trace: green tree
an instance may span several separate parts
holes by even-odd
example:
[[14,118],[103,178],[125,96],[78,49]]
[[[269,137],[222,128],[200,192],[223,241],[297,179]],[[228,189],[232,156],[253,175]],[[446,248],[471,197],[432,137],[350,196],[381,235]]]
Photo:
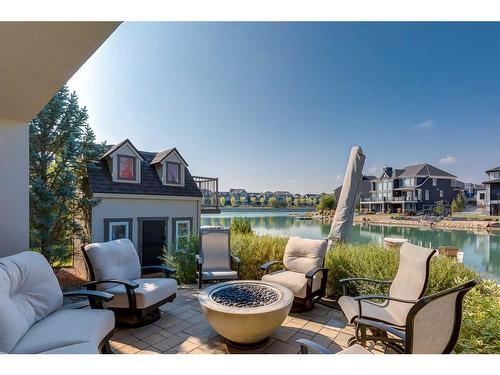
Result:
[[279,202],[277,198],[275,197],[270,197],[268,201],[269,206],[273,207],[277,207],[279,206]]
[[336,209],[337,205],[337,201],[335,195],[331,194],[326,194],[328,195],[324,195],[320,198],[318,206],[317,205],[318,210],[329,210]]
[[287,196],[285,200],[287,208],[288,207],[292,206],[291,205],[292,200],[291,197]]
[[266,199],[263,195],[259,200],[259,201],[261,205],[261,206],[265,206],[266,202]]
[[247,202],[247,198],[245,196],[241,196],[239,199],[241,204],[246,204]]
[[456,199],[453,199],[452,204],[451,202],[451,207],[452,213],[457,213],[459,210],[459,205]]
[[220,197],[219,200],[220,206],[225,206],[226,202],[226,201],[225,197]]
[[83,241],[88,241],[91,208],[100,202],[92,199],[86,176],[87,165],[92,162],[97,162],[104,149],[102,145],[96,145],[94,133],[88,124],[87,109],[79,107],[76,93],[70,93],[65,85],[34,118],[29,124],[30,172],[29,182],[30,190],[30,247],[41,252],[52,266],[62,265],[73,256],[73,240],[77,238]]
[[233,195],[230,200],[231,204],[233,207],[237,206],[237,202],[235,197]]
[[257,198],[255,196],[251,196],[250,201],[253,206],[256,204]]
[[298,207],[300,202],[299,198],[294,198],[294,202],[293,200],[294,205]]

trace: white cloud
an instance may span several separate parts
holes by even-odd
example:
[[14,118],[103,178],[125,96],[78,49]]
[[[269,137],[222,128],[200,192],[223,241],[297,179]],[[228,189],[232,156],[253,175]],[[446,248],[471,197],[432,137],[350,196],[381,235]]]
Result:
[[459,160],[455,157],[450,155],[447,155],[439,160],[439,163],[445,165],[449,165],[454,164]]
[[427,128],[432,128],[434,124],[432,119],[429,119],[425,121],[416,125],[417,128],[422,128],[420,129]]

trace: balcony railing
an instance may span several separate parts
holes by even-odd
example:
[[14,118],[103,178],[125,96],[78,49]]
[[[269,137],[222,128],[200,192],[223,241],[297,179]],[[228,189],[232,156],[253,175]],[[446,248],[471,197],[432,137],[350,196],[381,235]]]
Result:
[[413,197],[393,197],[389,198],[385,197],[381,198],[370,197],[366,197],[361,199],[361,202],[373,203],[388,202],[388,203],[395,202],[418,202],[417,198]]
[[193,178],[201,192],[203,196],[202,200],[201,213],[220,213],[219,201],[218,194],[218,178],[211,177],[193,176]]

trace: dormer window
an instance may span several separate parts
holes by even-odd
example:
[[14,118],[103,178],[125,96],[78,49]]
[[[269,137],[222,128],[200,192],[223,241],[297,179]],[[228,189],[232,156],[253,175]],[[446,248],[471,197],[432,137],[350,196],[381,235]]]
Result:
[[167,162],[165,163],[166,169],[166,182],[170,184],[180,184],[180,164],[178,163],[171,162]]
[[119,180],[130,180],[128,181],[136,180],[136,158],[132,156],[120,155],[117,156],[118,172],[118,176],[117,176]]

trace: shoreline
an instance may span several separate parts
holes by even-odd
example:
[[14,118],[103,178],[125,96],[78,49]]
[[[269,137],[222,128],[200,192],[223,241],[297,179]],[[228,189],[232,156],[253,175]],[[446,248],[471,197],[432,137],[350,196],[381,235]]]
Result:
[[[500,233],[500,223],[496,221],[472,220],[450,220],[446,219],[426,220],[399,219],[388,217],[376,217],[376,215],[360,215],[354,217],[354,224],[370,224],[395,226],[412,227],[421,227],[439,229],[446,229],[467,230],[487,232]],[[333,216],[326,217],[314,216],[315,219],[331,222],[333,220]]]

